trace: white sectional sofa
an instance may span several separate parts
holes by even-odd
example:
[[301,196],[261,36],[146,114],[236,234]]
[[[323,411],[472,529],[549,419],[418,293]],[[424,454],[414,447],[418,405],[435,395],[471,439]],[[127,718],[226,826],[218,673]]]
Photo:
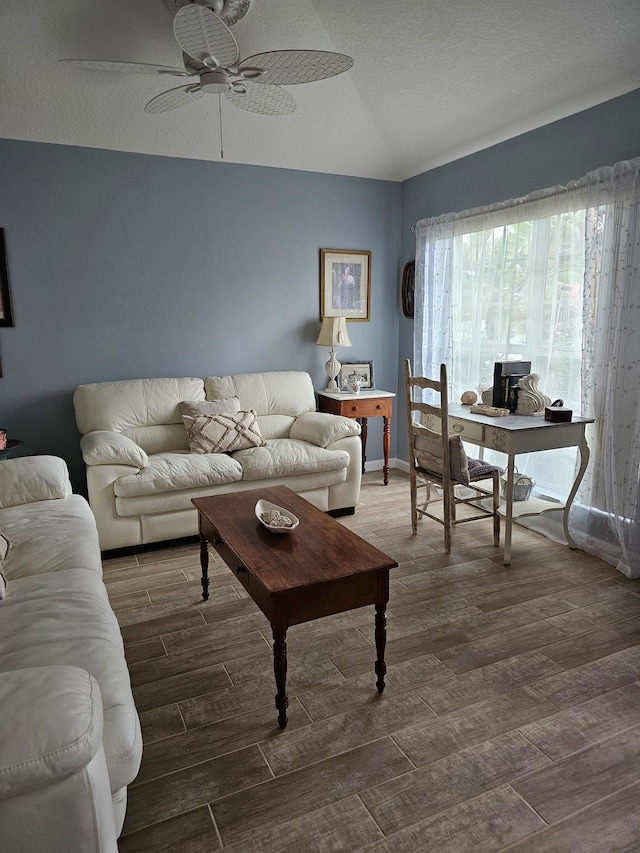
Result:
[[[86,465],[89,501],[99,529],[100,547],[104,551],[193,535],[198,533],[197,514],[191,502],[192,497],[285,484],[324,511],[352,512],[359,501],[361,474],[360,426],[355,420],[317,412],[311,377],[302,371],[281,371],[206,378],[160,378],[95,383],[79,386],[74,395],[76,422],[82,435],[81,448]],[[240,410],[255,411],[265,445],[228,453],[192,453],[179,404],[237,398]]]
[[0,845],[2,852],[45,851],[49,853],[115,853],[125,814],[127,787],[138,773],[142,747],[139,719],[134,705],[120,631],[101,578],[101,558],[95,520],[85,499],[72,493],[65,462],[55,457],[40,456],[0,461],[0,568],[7,581],[0,607]]

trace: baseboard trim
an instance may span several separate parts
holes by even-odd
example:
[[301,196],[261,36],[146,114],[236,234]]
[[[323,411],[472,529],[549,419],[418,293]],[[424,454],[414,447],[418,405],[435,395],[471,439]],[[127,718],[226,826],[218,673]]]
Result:
[[[376,459],[365,462],[365,472],[372,471],[382,470],[384,466],[384,459]],[[397,468],[408,473],[409,469],[408,463],[403,460],[393,458],[389,460],[389,469]]]

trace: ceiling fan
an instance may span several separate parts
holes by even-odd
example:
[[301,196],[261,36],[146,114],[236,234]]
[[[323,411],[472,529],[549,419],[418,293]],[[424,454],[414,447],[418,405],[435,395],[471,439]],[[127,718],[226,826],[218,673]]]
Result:
[[295,111],[295,101],[289,92],[281,86],[318,81],[343,73],[353,66],[352,58],[343,54],[316,50],[280,50],[256,54],[241,60],[238,45],[229,27],[242,18],[248,10],[251,0],[208,0],[201,2],[186,0],[164,0],[174,14],[173,33],[182,51],[184,69],[143,63],[94,60],[59,60],[65,63],[98,70],[192,78],[194,82],[164,92],[151,99],[144,108],[146,113],[161,113],[187,105],[207,94],[224,94],[230,103],[250,112],[269,115],[284,115]]

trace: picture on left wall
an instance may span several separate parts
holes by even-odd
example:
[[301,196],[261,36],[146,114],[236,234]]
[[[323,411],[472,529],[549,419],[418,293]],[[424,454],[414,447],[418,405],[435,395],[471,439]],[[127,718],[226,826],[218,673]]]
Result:
[[11,327],[14,325],[10,301],[9,284],[6,257],[5,235],[4,229],[0,229],[0,326]]

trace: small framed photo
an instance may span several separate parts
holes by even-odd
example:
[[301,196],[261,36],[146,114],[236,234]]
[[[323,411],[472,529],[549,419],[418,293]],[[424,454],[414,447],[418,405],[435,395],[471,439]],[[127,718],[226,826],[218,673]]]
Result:
[[339,386],[341,390],[346,391],[350,390],[350,386],[355,381],[359,381],[361,389],[372,389],[375,387],[374,378],[374,370],[373,361],[367,361],[363,362],[342,362],[339,377]]
[[0,229],[0,326],[10,327],[14,326],[10,301],[9,284],[6,257],[5,240],[4,229]]
[[368,322],[370,318],[371,251],[320,249],[320,286],[321,320],[327,317],[344,317],[349,321],[361,321]]

